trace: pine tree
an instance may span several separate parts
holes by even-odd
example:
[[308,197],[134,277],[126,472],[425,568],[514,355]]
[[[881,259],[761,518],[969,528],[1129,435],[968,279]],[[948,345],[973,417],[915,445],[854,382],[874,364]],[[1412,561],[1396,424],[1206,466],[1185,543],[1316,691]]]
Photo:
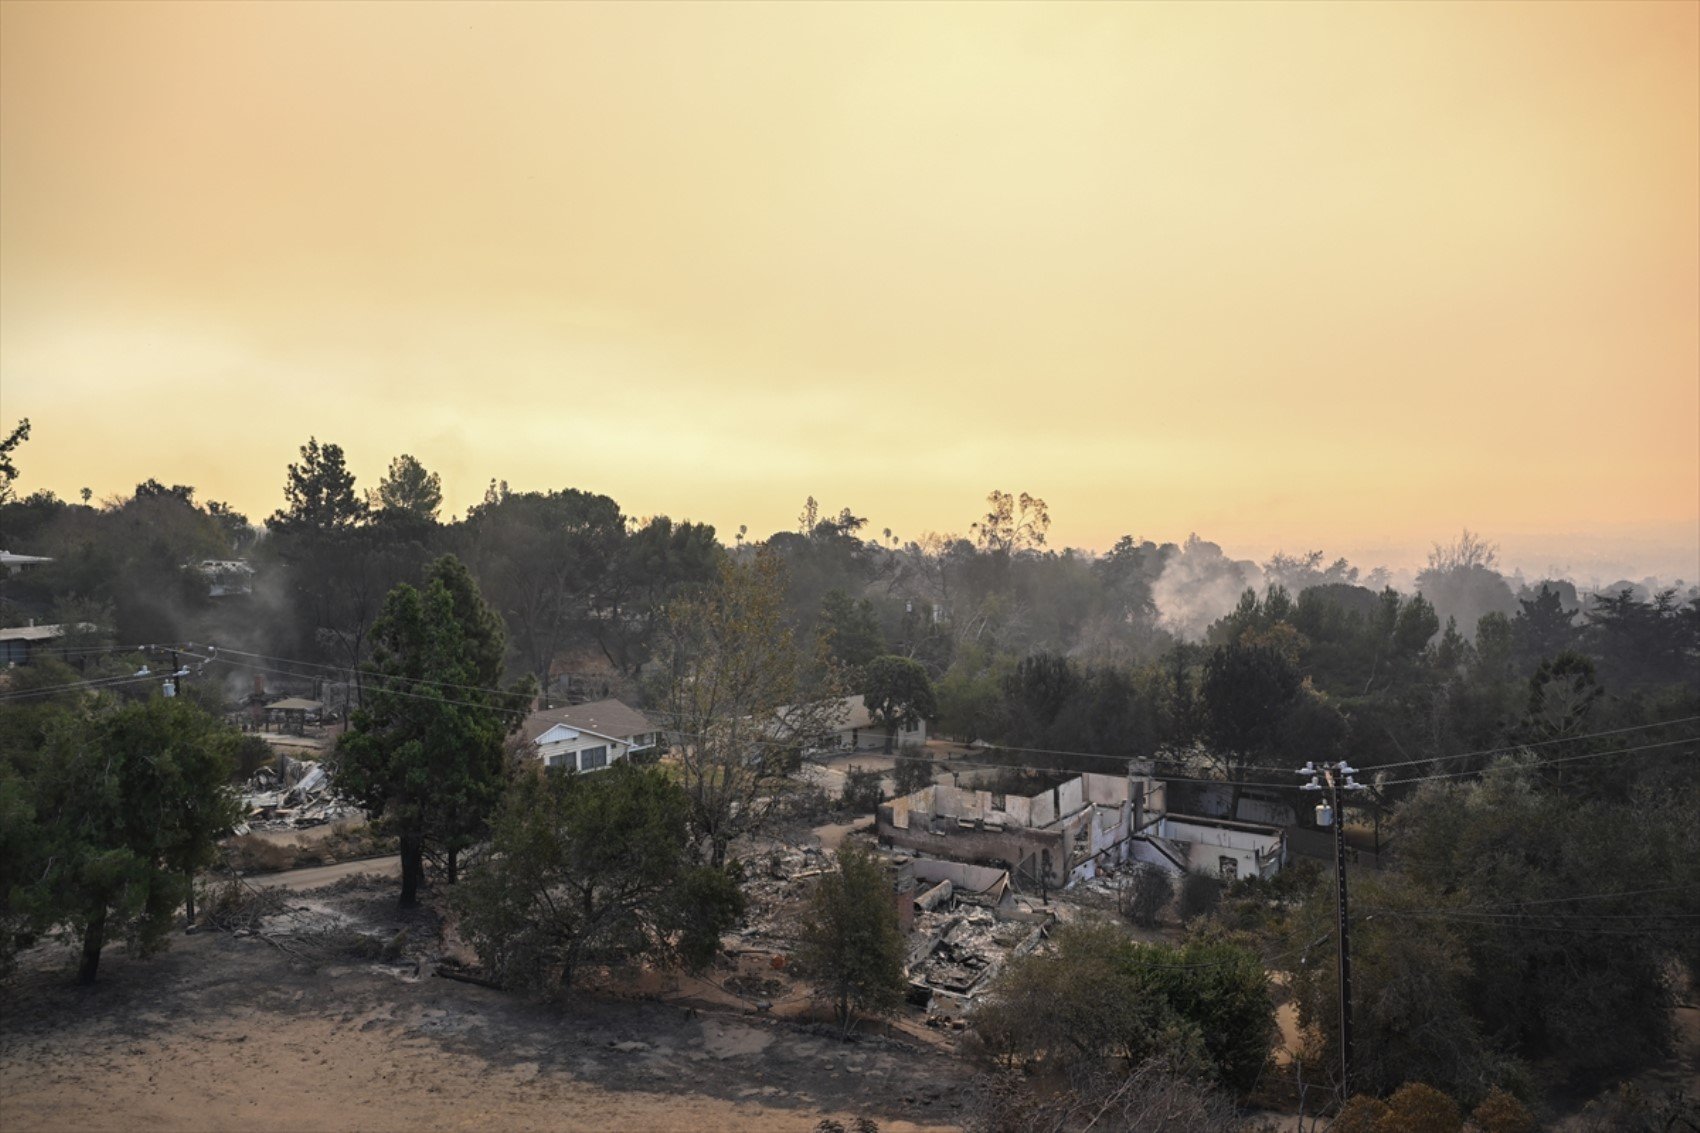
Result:
[[448,883],[456,881],[459,852],[480,840],[504,784],[503,737],[520,720],[527,691],[498,692],[506,640],[500,618],[484,603],[467,569],[451,555],[431,565],[423,592],[405,583],[392,589],[373,631],[374,659],[367,668],[365,700],[338,746],[337,788],[400,839],[403,907],[415,906],[427,848],[443,852]]

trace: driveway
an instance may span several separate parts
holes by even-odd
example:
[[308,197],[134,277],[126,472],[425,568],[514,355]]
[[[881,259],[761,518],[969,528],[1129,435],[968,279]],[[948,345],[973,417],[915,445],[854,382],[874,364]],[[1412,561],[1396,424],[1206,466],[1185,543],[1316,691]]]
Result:
[[399,855],[382,857],[350,860],[325,866],[298,869],[266,874],[251,875],[246,879],[255,886],[287,889],[297,891],[318,888],[355,874],[371,874],[387,877],[400,877]]

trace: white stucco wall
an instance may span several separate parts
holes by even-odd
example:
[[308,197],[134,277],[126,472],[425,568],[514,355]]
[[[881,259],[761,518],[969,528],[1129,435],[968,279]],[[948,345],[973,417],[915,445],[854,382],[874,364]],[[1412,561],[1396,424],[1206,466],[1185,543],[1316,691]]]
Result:
[[1264,832],[1192,822],[1170,816],[1161,823],[1161,836],[1187,845],[1189,870],[1214,876],[1223,876],[1222,859],[1231,859],[1234,863],[1234,876],[1240,879],[1256,876],[1269,876],[1279,870],[1282,842],[1279,832]]
[[536,745],[538,757],[546,767],[584,771],[603,769],[581,767],[582,753],[601,747],[607,747],[607,766],[624,759],[629,755],[630,744],[576,731],[564,725],[558,725],[540,737]]

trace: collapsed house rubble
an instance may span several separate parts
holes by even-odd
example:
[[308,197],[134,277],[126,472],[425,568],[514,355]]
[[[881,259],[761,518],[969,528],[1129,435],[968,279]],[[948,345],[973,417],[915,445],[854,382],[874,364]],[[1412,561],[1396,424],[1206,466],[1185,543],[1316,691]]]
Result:
[[[932,1026],[958,1026],[1008,961],[1037,947],[1056,916],[1016,893],[1007,869],[888,852],[883,854],[899,923],[908,945],[904,968],[912,1005],[924,1009]],[[834,868],[834,852],[814,847],[778,844],[748,858],[744,887],[748,902],[742,924],[723,938],[723,952],[738,974],[726,981],[726,989],[760,1001],[774,1001],[788,984],[786,975],[799,916],[817,879]]]
[[930,1021],[938,1025],[958,1025],[1008,961],[1035,949],[1054,920],[1053,915],[1017,898],[1007,870],[898,853],[888,858],[900,925],[910,932],[905,971],[909,981],[909,1002],[926,1010]]
[[244,816],[232,832],[241,835],[256,831],[304,829],[325,824],[354,813],[353,808],[334,797],[328,771],[317,761],[295,759],[280,753],[278,768],[262,767],[248,780],[239,794]]
[[770,957],[788,952],[791,933],[790,917],[807,895],[810,881],[830,868],[831,854],[818,848],[774,844],[763,854],[747,860],[743,887],[747,900],[746,912],[740,927],[727,934],[723,940],[724,949],[732,956],[755,955]]
[[1043,893],[1095,877],[1100,870],[1137,860],[1171,873],[1198,872],[1225,879],[1273,876],[1285,861],[1285,834],[1275,827],[1169,812],[1166,784],[1152,777],[1150,765],[1132,762],[1126,776],[1084,773],[1030,797],[936,784],[880,805],[875,826],[880,844],[926,856],[1007,868],[1018,890]]

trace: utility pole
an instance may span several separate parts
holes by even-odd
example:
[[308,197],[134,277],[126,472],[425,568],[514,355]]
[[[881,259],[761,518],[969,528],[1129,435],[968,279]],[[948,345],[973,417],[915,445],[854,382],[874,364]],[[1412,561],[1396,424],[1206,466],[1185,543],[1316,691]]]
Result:
[[1328,791],[1330,803],[1316,808],[1319,825],[1325,820],[1334,827],[1336,858],[1338,981],[1338,992],[1340,1016],[1339,1029],[1341,1056],[1341,1103],[1350,1096],[1350,1079],[1353,1053],[1351,1022],[1352,1017],[1346,853],[1342,791],[1364,790],[1354,777],[1356,770],[1342,760],[1335,764],[1318,767],[1311,762],[1296,772],[1310,779],[1300,789],[1307,791]]

